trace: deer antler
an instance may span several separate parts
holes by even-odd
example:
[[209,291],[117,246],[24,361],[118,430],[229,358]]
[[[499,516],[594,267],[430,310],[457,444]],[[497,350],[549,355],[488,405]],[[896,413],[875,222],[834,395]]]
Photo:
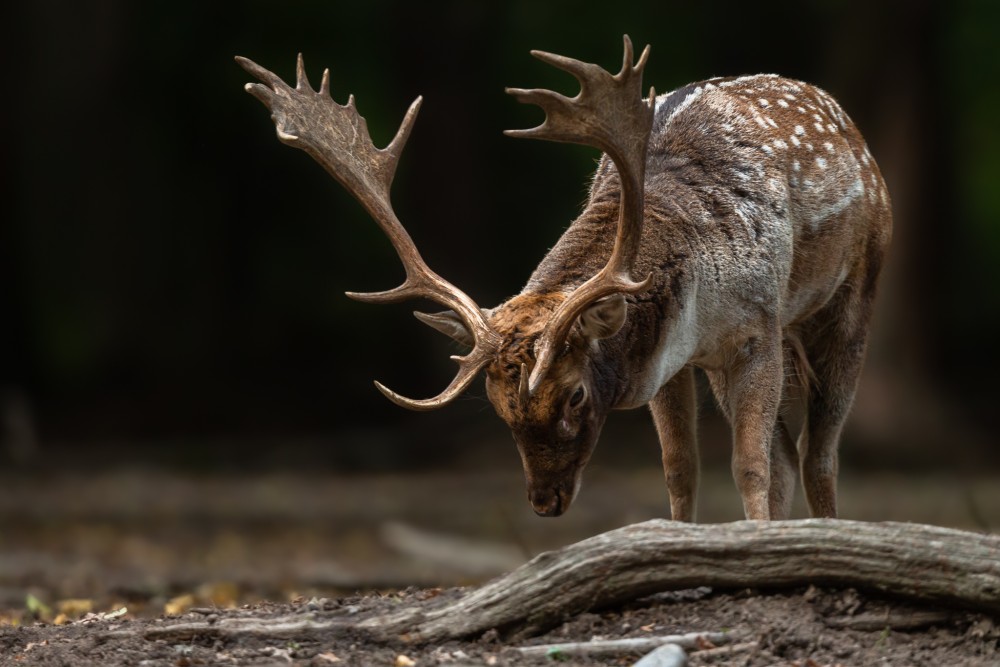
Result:
[[652,125],[655,93],[651,88],[647,103],[641,96],[641,75],[649,54],[649,45],[644,50],[634,66],[632,42],[626,34],[622,70],[615,76],[597,65],[546,52],[532,51],[533,56],[573,75],[581,83],[581,91],[574,99],[543,89],[506,89],[519,101],[539,105],[547,115],[542,125],[531,129],[504,131],[508,136],[536,138],[594,146],[608,154],[617,168],[622,183],[618,228],[612,253],[607,265],[573,292],[557,309],[541,334],[536,361],[529,380],[528,393],[533,394],[546,374],[579,315],[596,300],[617,293],[638,293],[648,288],[652,280],[651,275],[641,282],[631,280],[631,271],[640,243],[643,220],[643,194],[646,150]]
[[456,311],[476,340],[472,351],[465,356],[452,356],[459,365],[458,374],[442,393],[432,399],[416,400],[403,397],[376,381],[377,388],[396,404],[415,410],[430,410],[445,405],[466,389],[481,368],[492,359],[500,341],[499,336],[489,324],[476,303],[464,293],[432,271],[424,262],[410,236],[396,216],[390,202],[389,192],[399,158],[411,130],[421,103],[420,96],[412,103],[394,139],[383,149],[376,148],[370,138],[365,120],[358,114],[352,94],[346,105],[338,105],[329,95],[329,70],[324,71],[319,92],[313,90],[306,76],[301,53],[298,57],[296,87],[292,88],[275,74],[245,58],[237,57],[236,61],[248,72],[264,83],[247,83],[245,89],[271,110],[279,140],[288,145],[302,149],[316,160],[359,201],[388,237],[404,266],[407,276],[402,285],[390,290],[374,293],[346,293],[350,298],[371,303],[391,303],[417,297],[429,298]]

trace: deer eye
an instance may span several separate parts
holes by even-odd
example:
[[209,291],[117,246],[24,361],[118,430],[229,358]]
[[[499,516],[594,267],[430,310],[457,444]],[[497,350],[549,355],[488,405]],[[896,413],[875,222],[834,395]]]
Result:
[[569,404],[571,408],[575,408],[579,406],[583,401],[585,397],[586,393],[584,388],[582,385],[578,387],[571,397]]

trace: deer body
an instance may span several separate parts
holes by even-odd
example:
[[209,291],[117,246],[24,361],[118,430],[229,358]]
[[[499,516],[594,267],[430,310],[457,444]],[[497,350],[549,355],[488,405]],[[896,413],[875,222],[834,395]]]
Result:
[[[538,56],[574,74],[584,83],[581,95],[571,100],[547,91],[510,91],[546,109],[546,124],[517,134],[596,145],[606,151],[597,168],[585,208],[535,270],[521,293],[490,311],[481,311],[445,282],[445,294],[436,292],[439,278],[428,270],[429,295],[453,309],[419,319],[473,347],[453,385],[440,398],[413,402],[379,386],[392,399],[411,408],[437,407],[485,367],[488,398],[514,434],[525,471],[529,499],[536,512],[548,517],[564,513],[579,489],[580,479],[609,410],[649,406],[659,433],[673,519],[693,520],[698,470],[693,368],[703,368],[734,433],[733,470],[748,519],[786,518],[798,466],[813,515],[836,516],[837,444],[861,368],[876,281],[890,235],[891,215],[884,183],[859,132],[827,93],[806,84],[769,75],[709,80],[643,102],[635,92],[648,49],[634,68],[627,39],[625,65],[615,78],[596,67],[545,53]],[[807,419],[796,442],[779,413],[783,401],[803,401]],[[411,249],[400,249],[409,277],[403,287],[367,299],[388,300],[413,295]],[[291,122],[273,106],[281,88],[252,69],[277,92],[268,97],[282,140],[299,141],[300,134],[281,129]],[[323,162],[342,183],[350,179]],[[409,130],[410,114],[399,136]]]

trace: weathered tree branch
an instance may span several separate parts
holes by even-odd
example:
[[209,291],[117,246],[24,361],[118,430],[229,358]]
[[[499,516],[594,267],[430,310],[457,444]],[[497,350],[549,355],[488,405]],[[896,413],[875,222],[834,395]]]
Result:
[[654,520],[615,530],[539,556],[514,571],[450,600],[437,598],[356,622],[351,618],[284,617],[267,620],[220,619],[217,623],[187,623],[161,626],[146,637],[209,635],[291,635],[349,631],[377,641],[400,639],[420,643],[474,636],[494,628],[519,637],[531,636],[583,612],[662,591],[708,586],[769,588],[813,584],[855,587],[880,591],[923,602],[941,603],[994,613],[1000,612],[1000,537],[917,524],[859,522],[822,519],[779,522],[740,522],[728,524],[702,525]]
[[916,600],[945,603],[996,613],[1000,610],[1000,537],[918,524],[862,522],[822,519],[779,522],[744,522],[704,525],[653,520],[604,533],[556,551],[544,553],[518,569],[465,594],[457,600],[416,606],[361,621],[356,628],[382,639],[397,637],[414,642],[430,642],[473,635],[498,627],[524,637],[540,632],[580,613],[660,591],[704,586],[733,587],[784,587],[809,584],[841,585],[877,590]]

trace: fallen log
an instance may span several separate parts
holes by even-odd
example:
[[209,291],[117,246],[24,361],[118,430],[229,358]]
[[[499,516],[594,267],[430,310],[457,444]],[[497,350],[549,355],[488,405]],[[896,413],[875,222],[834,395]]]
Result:
[[994,613],[1000,612],[1000,537],[919,524],[899,523],[873,523],[827,519],[808,519],[782,522],[741,522],[705,525],[653,520],[614,530],[538,556],[516,570],[468,592],[456,600],[414,606],[361,621],[356,627],[377,639],[401,638],[411,642],[432,642],[477,635],[494,627],[521,638],[539,633],[583,612],[662,591],[702,586],[772,588],[812,584],[860,587],[924,602],[941,603]]
[[289,616],[254,621],[221,619],[215,623],[163,624],[146,637],[273,635],[289,636],[348,631],[375,641],[436,642],[479,635],[495,627],[508,637],[523,638],[538,634],[580,613],[663,591],[709,586],[728,588],[777,588],[812,584],[864,588],[927,603],[948,605],[1000,614],[1000,536],[908,523],[871,523],[825,519],[809,519],[783,522],[743,522],[703,525],[654,520],[614,530],[539,556],[510,573],[461,594],[457,599],[435,598],[367,619]]

